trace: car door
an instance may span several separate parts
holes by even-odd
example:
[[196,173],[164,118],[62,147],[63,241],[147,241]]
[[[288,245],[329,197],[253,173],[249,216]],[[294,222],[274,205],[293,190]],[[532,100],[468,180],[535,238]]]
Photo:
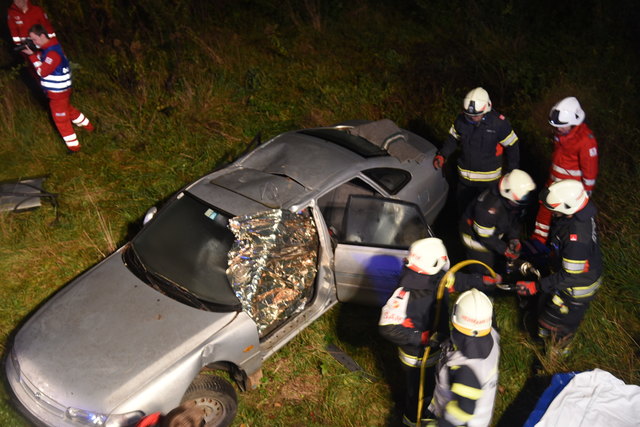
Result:
[[362,195],[351,195],[348,200],[344,216],[343,229],[335,247],[334,256],[334,269],[338,300],[344,302],[353,302],[367,305],[382,306],[396,288],[404,259],[412,242],[419,239],[429,237],[433,235],[417,205],[405,201]]

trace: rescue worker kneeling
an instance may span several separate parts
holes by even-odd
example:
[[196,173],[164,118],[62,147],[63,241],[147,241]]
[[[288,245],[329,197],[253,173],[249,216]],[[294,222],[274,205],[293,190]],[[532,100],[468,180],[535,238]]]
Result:
[[[502,177],[499,181],[479,195],[467,208],[459,223],[459,229],[467,258],[481,261],[494,269],[501,271],[505,268],[497,268],[497,260],[515,260],[520,256],[521,244],[519,239],[521,231],[521,219],[523,211],[530,199],[530,194],[535,188],[535,184],[530,176],[522,170],[516,169]],[[485,267],[471,266],[470,271],[482,272]]]
[[[405,379],[405,399],[403,421],[404,425],[415,426],[420,390],[420,379],[421,361],[427,346],[432,347],[428,358],[423,387],[423,413],[427,414],[427,406],[432,396],[435,383],[435,364],[439,357],[438,342],[449,336],[448,317],[448,301],[449,293],[445,292],[440,302],[440,317],[437,323],[439,326],[437,331],[431,332],[435,323],[438,285],[450,265],[446,249],[442,241],[437,238],[427,238],[416,241],[411,245],[407,261],[403,269],[398,287],[382,309],[379,325],[380,334],[386,339],[398,346],[398,353]],[[459,292],[471,288],[487,288],[495,285],[495,279],[479,274],[465,274],[458,272],[455,277],[455,290]]]
[[456,301],[451,317],[453,327],[450,339],[442,344],[441,350],[443,354],[438,362],[435,393],[429,409],[434,418],[425,424],[429,425],[448,426],[467,426],[472,427],[489,426],[492,417],[498,380],[498,367],[500,351],[499,334],[492,326],[493,309],[490,299],[484,294],[476,289],[472,289],[461,294]]
[[539,334],[541,338],[551,338],[554,343],[566,348],[571,338],[578,328],[594,295],[601,285],[603,268],[602,257],[598,242],[595,218],[597,211],[581,182],[574,180],[563,180],[552,184],[540,194],[541,201],[554,215],[548,241],[551,248],[549,263],[552,273],[536,282],[532,281],[521,281],[516,284],[518,293],[524,296],[533,295],[541,291],[541,308],[538,316]]

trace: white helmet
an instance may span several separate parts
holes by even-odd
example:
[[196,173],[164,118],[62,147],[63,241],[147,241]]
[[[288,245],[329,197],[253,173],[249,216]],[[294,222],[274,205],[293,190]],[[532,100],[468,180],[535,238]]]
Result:
[[491,109],[492,104],[487,91],[481,87],[477,87],[469,92],[464,99],[463,103],[463,107],[465,114],[472,116],[476,116],[481,115],[488,113]]
[[517,204],[522,205],[527,204],[529,200],[529,196],[536,186],[529,174],[519,169],[515,169],[501,177],[499,188],[501,196]]
[[481,337],[489,334],[492,326],[492,316],[493,312],[491,300],[482,292],[474,288],[461,294],[454,305],[451,320],[454,327],[460,332],[466,335],[474,337]]
[[568,97],[563,99],[553,106],[549,114],[549,123],[555,127],[564,127],[581,125],[585,118],[585,114],[578,101],[575,97]]
[[589,198],[581,182],[576,180],[566,179],[551,184],[546,191],[541,192],[541,200],[546,207],[551,211],[567,215],[571,215],[577,212],[586,206]]
[[409,254],[407,259],[408,263],[407,266],[420,273],[431,275],[435,274],[442,270],[446,271],[449,269],[450,263],[445,246],[441,240],[437,238],[426,238],[415,241],[411,246],[409,250]]

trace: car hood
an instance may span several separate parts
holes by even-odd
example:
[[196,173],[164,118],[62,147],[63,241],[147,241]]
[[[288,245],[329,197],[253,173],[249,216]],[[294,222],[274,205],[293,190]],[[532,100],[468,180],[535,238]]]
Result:
[[34,314],[17,333],[14,342],[14,353],[22,375],[40,392],[62,405],[109,412],[133,393],[199,346],[236,317],[237,312],[225,313],[205,312],[179,303],[161,294],[142,282],[125,267],[119,250],[65,287]]

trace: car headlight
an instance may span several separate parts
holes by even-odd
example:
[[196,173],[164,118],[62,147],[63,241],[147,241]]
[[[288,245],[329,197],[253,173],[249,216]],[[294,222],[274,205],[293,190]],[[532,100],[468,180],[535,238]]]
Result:
[[94,426],[117,427],[130,425],[141,419],[145,414],[141,411],[136,411],[123,414],[116,414],[108,415],[80,409],[76,408],[68,408],[66,412],[66,417],[78,424],[90,426]]

